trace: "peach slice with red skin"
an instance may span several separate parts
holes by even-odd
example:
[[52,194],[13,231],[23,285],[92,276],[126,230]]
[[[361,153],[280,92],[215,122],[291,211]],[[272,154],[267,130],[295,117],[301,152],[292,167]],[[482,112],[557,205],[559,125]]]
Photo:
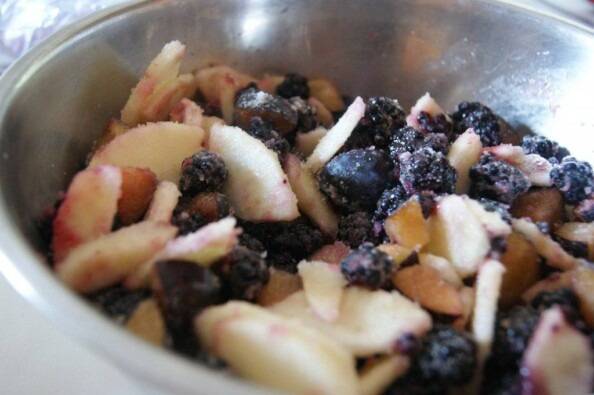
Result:
[[301,277],[305,296],[314,313],[323,320],[331,322],[337,319],[339,314],[339,310],[344,288],[348,283],[342,274],[339,266],[320,261],[302,261],[298,266],[298,272]]
[[506,270],[502,281],[499,304],[504,307],[509,307],[521,301],[521,295],[537,282],[540,277],[540,267],[539,258],[533,246],[520,234],[514,232],[506,238],[507,248],[505,252],[501,257],[501,263],[505,266]]
[[251,221],[291,221],[300,215],[297,205],[297,199],[281,166],[277,154],[269,149],[259,140],[251,136],[239,128],[220,125],[213,126],[209,140],[210,149],[220,155],[224,161],[228,170],[228,177],[224,187],[225,192],[238,217]]
[[123,167],[128,166],[132,167],[147,168],[154,172],[159,180],[166,180],[177,183],[181,172],[181,163],[184,159],[201,150],[204,139],[204,133],[201,128],[172,122],[157,122],[136,127],[117,137],[96,152],[91,159],[89,167],[107,164]]
[[390,256],[396,265],[399,266],[405,262],[414,263],[418,260],[417,252],[413,249],[408,247],[401,246],[397,244],[382,244],[377,246],[378,249]]
[[323,104],[326,109],[331,112],[334,112],[343,110],[345,106],[344,102],[340,93],[333,83],[325,79],[310,79],[308,83],[311,98],[314,98]]
[[462,280],[451,263],[445,258],[430,254],[422,253],[418,255],[419,264],[424,266],[428,266],[436,270],[439,274],[442,279],[453,286],[458,289],[462,288],[463,284]]
[[588,259],[594,262],[594,223],[573,222],[569,222],[562,225],[562,226],[555,230],[555,234],[561,238],[570,241],[585,244],[588,250]]
[[202,127],[203,119],[203,111],[201,107],[191,100],[184,98],[172,108],[170,112],[170,117],[172,121],[189,125],[194,126]]
[[323,127],[319,127],[315,129],[306,133],[297,132],[295,140],[295,147],[298,153],[299,153],[305,157],[310,156],[319,142],[329,131]]
[[146,215],[146,220],[157,222],[163,222],[168,223],[171,221],[174,210],[176,207],[181,194],[175,183],[168,181],[162,181],[158,184],[154,194]]
[[118,208],[117,213],[121,223],[126,226],[139,221],[143,216],[149,207],[157,186],[157,180],[155,174],[148,169],[129,167],[121,168],[122,176],[121,196],[118,202]]
[[272,268],[270,270],[270,277],[268,282],[261,291],[258,297],[258,304],[265,306],[270,306],[279,302],[280,302],[290,295],[302,289],[302,282],[299,275]]
[[311,255],[310,260],[315,261],[323,261],[332,264],[339,265],[340,263],[351,251],[350,247],[340,241],[336,241],[335,243],[323,246],[318,250]]
[[54,261],[58,264],[65,259],[72,249],[84,243],[95,239],[111,231],[122,189],[122,173],[119,168],[112,166],[100,166],[95,168],[83,170],[75,175],[56,214],[53,224],[52,250],[54,255]]
[[573,288],[579,300],[580,310],[587,324],[592,328],[594,328],[594,294],[592,291],[594,288],[594,270],[591,268],[583,266],[576,269],[572,281]]
[[562,195],[556,188],[539,188],[532,189],[518,196],[514,201],[510,209],[511,214],[517,218],[521,218],[526,217],[535,222],[545,222],[552,227],[563,222],[565,211],[565,207]]
[[166,338],[165,322],[155,299],[150,298],[140,303],[133,312],[130,317],[126,322],[126,328],[132,333],[148,342],[157,346],[163,346]]
[[478,135],[471,129],[469,129],[458,137],[452,144],[448,153],[447,158],[451,166],[455,169],[457,174],[456,185],[456,194],[463,194],[468,192],[470,186],[469,169],[479,161],[482,150],[482,144]]
[[315,109],[316,113],[315,115],[316,119],[323,127],[327,128],[331,128],[334,124],[334,118],[332,114],[324,104],[320,101],[314,97],[310,97],[308,100],[308,104]]
[[562,272],[555,272],[543,279],[535,283],[522,294],[522,300],[527,303],[531,301],[539,294],[543,292],[555,291],[564,288],[570,288],[573,286],[574,270]]
[[400,206],[396,211],[384,221],[384,228],[390,240],[394,243],[417,250],[419,250],[429,242],[430,236],[427,222],[424,217],[420,203],[417,198],[413,197]]

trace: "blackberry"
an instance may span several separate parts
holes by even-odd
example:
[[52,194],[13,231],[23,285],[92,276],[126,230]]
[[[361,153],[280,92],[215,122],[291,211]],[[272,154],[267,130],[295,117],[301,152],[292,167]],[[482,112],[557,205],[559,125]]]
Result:
[[266,251],[266,249],[262,243],[258,239],[251,235],[246,232],[242,232],[239,236],[239,244],[251,250],[262,253]]
[[546,159],[554,158],[557,160],[561,161],[564,157],[569,155],[569,152],[564,148],[559,146],[558,143],[552,141],[543,136],[537,135],[528,135],[523,137],[522,144],[521,144],[523,151],[527,154],[537,154]]
[[172,220],[172,224],[178,228],[178,235],[185,235],[194,232],[209,223],[201,214],[197,213],[191,213],[185,210],[176,208],[173,215]]
[[531,307],[525,306],[516,306],[507,312],[498,314],[498,319],[496,325],[494,344],[492,350],[492,361],[499,366],[504,367],[518,366],[532,334],[538,322],[539,317],[539,313]]
[[364,116],[350,138],[346,145],[355,148],[364,148],[370,146],[374,146],[380,148],[386,148],[390,142],[394,132],[402,127],[406,124],[406,114],[396,99],[381,97],[372,97],[368,99]]
[[468,128],[472,128],[480,137],[483,146],[494,146],[502,143],[502,136],[498,117],[494,114],[490,108],[478,102],[463,102],[458,105],[457,109],[452,116],[454,123],[454,129],[457,134],[465,132]]
[[445,155],[448,151],[449,147],[449,139],[445,134],[441,133],[433,133],[431,134],[427,134],[424,138],[422,144],[423,147],[427,147],[431,148],[435,151],[440,152]]
[[374,221],[382,222],[391,215],[411,196],[399,182],[395,187],[384,191],[377,202],[377,206],[374,215]]
[[237,246],[220,262],[216,265],[215,270],[219,275],[223,281],[224,286],[232,299],[238,299],[250,301],[255,301],[261,290],[269,279],[269,273],[268,268],[261,254],[242,246]]
[[594,222],[594,195],[582,201],[574,208],[573,212],[576,219],[582,222]]
[[297,274],[297,267],[299,260],[292,255],[285,252],[272,251],[267,254],[266,260],[268,264],[276,269],[282,270],[290,273]]
[[562,248],[570,254],[578,258],[583,258],[587,259],[589,255],[589,251],[588,246],[586,243],[578,241],[565,239],[554,234],[553,237]]
[[437,198],[436,194],[429,190],[425,190],[427,191],[422,191],[415,195],[416,199],[418,200],[421,206],[422,212],[425,219],[429,218],[433,212],[435,208],[436,204],[436,198]]
[[365,286],[371,289],[376,289],[384,287],[390,282],[394,267],[394,262],[388,255],[378,249],[371,243],[366,242],[359,246],[359,248],[351,252],[340,264],[342,273],[350,284]]
[[485,198],[480,198],[478,200],[486,211],[495,212],[499,214],[503,220],[509,224],[511,224],[512,218],[510,211],[510,206],[506,204],[502,203],[498,201]]
[[508,204],[512,203],[515,198],[529,189],[530,183],[526,176],[516,168],[502,161],[496,160],[491,154],[483,154],[477,164],[471,168],[469,173],[471,181],[470,196],[477,198],[486,198],[491,199]]
[[410,153],[401,154],[399,158],[400,164],[400,181],[407,192],[411,194],[425,190],[430,190],[436,193],[453,193],[455,188],[456,180],[457,176],[456,171],[449,163],[445,157],[441,152],[437,152],[430,148],[422,148],[410,154]]
[[371,210],[384,189],[390,185],[394,179],[393,166],[388,157],[383,151],[370,149],[356,149],[338,155],[325,165],[319,174],[320,188],[330,199],[335,205],[349,212]]
[[389,145],[389,150],[390,156],[393,160],[397,161],[400,154],[407,152],[411,153],[422,146],[425,136],[415,129],[409,126],[405,126],[394,133]]
[[149,292],[145,290],[130,290],[121,285],[115,285],[98,291],[87,296],[88,300],[99,308],[109,316],[121,322],[125,321],[138,305],[142,301],[150,296]]
[[361,211],[362,212],[357,212],[341,217],[339,223],[337,239],[344,242],[352,248],[355,248],[364,242],[370,242],[374,244],[378,242],[373,230],[373,224],[369,214]]
[[540,232],[546,235],[550,235],[551,233],[551,228],[549,224],[549,223],[542,221],[536,221],[535,224]]
[[477,365],[477,351],[476,346],[469,336],[441,323],[433,327],[423,339],[420,351],[414,357],[409,374],[420,382],[432,383],[441,386],[448,386],[461,385],[469,382],[472,378]]
[[579,302],[577,297],[571,289],[567,288],[561,288],[561,289],[550,291],[545,291],[540,293],[531,301],[530,305],[536,310],[541,312],[550,308],[556,305],[560,307],[564,312],[566,316],[570,319],[579,317]]
[[448,139],[452,138],[453,125],[444,114],[439,114],[435,116],[432,116],[428,113],[422,110],[417,117],[417,121],[419,125],[419,129],[422,133],[427,134],[443,134]]
[[285,76],[283,81],[277,86],[276,90],[276,94],[284,98],[289,99],[295,97],[299,97],[303,99],[308,99],[310,95],[310,91],[307,78],[299,74],[295,73],[289,73],[285,75]]
[[297,132],[305,133],[313,130],[318,126],[318,122],[316,116],[316,112],[315,108],[309,105],[306,101],[301,98],[297,97],[290,98],[290,103],[292,107],[298,115]]
[[594,193],[594,174],[590,164],[583,161],[579,161],[572,157],[565,157],[560,164],[553,167],[550,174],[553,185],[561,192],[564,197],[565,201],[571,204],[576,204],[587,198]]
[[218,154],[203,150],[183,160],[181,167],[182,169],[179,185],[180,189],[183,194],[196,194],[201,192],[220,191],[228,175],[228,172],[222,159]]
[[485,376],[482,383],[480,394],[483,395],[522,395],[522,382],[520,373],[518,369],[512,369],[504,370],[493,368],[488,364],[484,371],[485,371]]
[[298,114],[292,107],[288,100],[279,96],[275,96],[259,90],[255,87],[249,87],[239,92],[235,103],[234,120],[234,124],[245,130],[249,129],[251,118],[258,117],[270,124],[271,128],[282,136],[285,136],[295,131],[298,123]]
[[290,151],[290,145],[288,141],[271,128],[270,124],[266,122],[259,117],[254,117],[249,121],[249,126],[246,130],[247,133],[263,142],[266,146],[268,148],[276,152],[281,157]]

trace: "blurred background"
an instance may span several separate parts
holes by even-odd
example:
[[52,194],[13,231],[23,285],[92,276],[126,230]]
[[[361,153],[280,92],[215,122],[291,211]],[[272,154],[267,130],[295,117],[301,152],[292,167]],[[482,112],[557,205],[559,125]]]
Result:
[[[149,391],[100,358],[63,335],[14,292],[0,276],[0,311],[3,320],[0,332],[0,393],[5,394],[101,394],[147,394]],[[57,30],[89,14],[113,5],[120,4],[125,0],[0,0],[0,73],[33,46]],[[594,28],[594,0],[500,0],[530,8]]]

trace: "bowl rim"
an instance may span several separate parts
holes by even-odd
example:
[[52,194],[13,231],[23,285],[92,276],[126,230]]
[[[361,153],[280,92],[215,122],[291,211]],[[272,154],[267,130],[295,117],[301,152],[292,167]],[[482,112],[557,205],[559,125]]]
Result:
[[[148,344],[129,333],[93,308],[61,283],[46,265],[40,264],[43,258],[14,226],[8,212],[7,201],[0,195],[0,229],[4,230],[0,235],[0,272],[15,291],[53,324],[88,349],[120,367],[141,385],[151,384],[156,388],[177,393],[194,393],[202,387],[212,393],[239,394],[267,394],[274,393],[244,380],[208,369],[196,363]],[[27,79],[65,45],[99,28],[105,22],[152,5],[155,0],[132,0],[94,13],[54,33],[33,48],[7,68],[0,77],[0,97],[4,98],[0,103],[0,127],[4,121],[11,100],[18,90],[19,82]],[[594,28],[567,18],[502,0],[478,0],[478,2],[497,6],[515,12],[528,14],[594,39]],[[175,2],[167,5],[175,6]]]

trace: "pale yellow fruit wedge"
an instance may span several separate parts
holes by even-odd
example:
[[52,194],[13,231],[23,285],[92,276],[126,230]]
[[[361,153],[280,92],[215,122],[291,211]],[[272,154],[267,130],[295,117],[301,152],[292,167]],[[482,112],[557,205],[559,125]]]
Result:
[[301,154],[306,157],[312,153],[319,142],[329,131],[323,127],[319,127],[307,133],[297,133],[295,141],[295,147],[297,151]]
[[143,301],[139,304],[126,322],[126,328],[133,333],[148,342],[157,346],[163,346],[165,341],[166,335],[165,322],[156,301],[152,298]]
[[145,217],[146,220],[157,222],[165,222],[167,223],[171,221],[172,215],[181,194],[176,184],[169,181],[161,181],[158,185]]
[[360,391],[361,395],[382,395],[394,381],[405,374],[409,367],[410,362],[408,357],[400,355],[390,355],[382,358],[362,370],[359,376]]
[[479,137],[471,128],[458,137],[452,144],[448,153],[447,158],[451,166],[455,169],[457,174],[456,185],[456,194],[463,194],[468,192],[470,186],[469,173],[470,168],[476,164],[479,161],[482,150],[482,145]]
[[335,321],[339,315],[339,311],[344,289],[347,284],[346,280],[342,274],[339,266],[320,261],[301,261],[298,266],[298,271],[302,280],[305,296],[314,313],[323,320],[330,322]]

